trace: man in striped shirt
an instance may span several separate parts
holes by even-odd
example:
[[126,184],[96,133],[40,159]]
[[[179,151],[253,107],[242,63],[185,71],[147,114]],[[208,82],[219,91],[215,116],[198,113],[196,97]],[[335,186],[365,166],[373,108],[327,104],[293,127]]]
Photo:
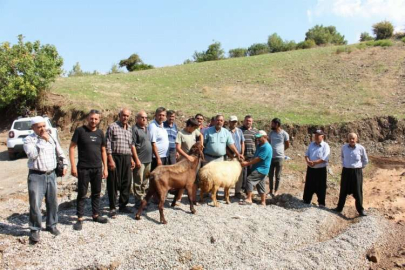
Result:
[[167,119],[163,124],[164,128],[165,128],[168,135],[169,143],[169,147],[167,155],[168,161],[168,165],[170,165],[175,164],[177,159],[178,159],[179,155],[176,150],[176,141],[178,130],[177,126],[175,122],[175,118],[176,116],[175,111],[171,110],[167,111]]
[[127,109],[122,109],[119,114],[119,120],[111,124],[108,128],[106,134],[106,144],[108,168],[107,188],[108,192],[110,211],[110,216],[115,219],[116,215],[116,201],[118,190],[120,194],[119,199],[119,211],[125,213],[132,213],[126,206],[129,202],[129,198],[132,175],[131,170],[135,167],[135,163],[132,157],[136,147],[132,144],[132,128],[128,123],[131,112]]
[[351,132],[348,136],[348,143],[343,146],[341,151],[342,165],[341,185],[338,206],[333,210],[337,212],[341,212],[344,207],[347,195],[352,195],[355,199],[355,203],[356,209],[360,216],[366,216],[363,206],[363,195],[362,191],[363,181],[363,174],[362,170],[368,163],[368,157],[365,148],[361,145],[357,143],[358,139],[357,134]]
[[29,170],[28,181],[28,186],[30,210],[29,221],[30,231],[30,241],[34,243],[39,242],[42,223],[41,205],[44,195],[46,199],[46,230],[56,236],[61,232],[55,227],[58,221],[57,210],[58,212],[57,195],[57,184],[55,170],[57,163],[56,157],[61,158],[64,164],[63,177],[67,171],[67,160],[57,139],[52,136],[46,128],[45,118],[38,116],[31,119],[32,130],[35,131],[24,139],[24,150],[28,157],[28,166]]

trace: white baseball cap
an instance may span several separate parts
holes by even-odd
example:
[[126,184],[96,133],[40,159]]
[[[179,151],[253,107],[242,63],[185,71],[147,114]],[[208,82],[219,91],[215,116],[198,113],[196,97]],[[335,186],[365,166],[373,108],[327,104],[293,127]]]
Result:
[[233,116],[230,116],[229,120],[230,122],[237,121],[238,121],[238,120],[237,116],[231,115]]
[[260,131],[256,134],[255,135],[256,138],[261,138],[263,136],[267,136],[267,133],[263,130],[258,130]]
[[31,120],[31,126],[38,123],[43,123],[47,122],[45,120],[42,116],[34,116],[36,117],[32,117]]

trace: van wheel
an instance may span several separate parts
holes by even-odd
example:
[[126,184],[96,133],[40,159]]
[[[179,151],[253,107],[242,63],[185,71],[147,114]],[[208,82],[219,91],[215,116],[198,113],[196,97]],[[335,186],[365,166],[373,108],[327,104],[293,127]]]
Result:
[[14,153],[8,152],[9,160],[15,160],[17,155],[15,154],[17,153]]

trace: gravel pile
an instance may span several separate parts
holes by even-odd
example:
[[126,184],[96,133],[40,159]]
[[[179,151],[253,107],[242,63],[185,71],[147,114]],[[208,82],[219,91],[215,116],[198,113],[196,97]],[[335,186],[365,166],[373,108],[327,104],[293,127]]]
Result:
[[[60,220],[58,227],[62,234],[56,238],[47,232],[41,232],[41,241],[33,247],[28,240],[28,203],[18,199],[11,199],[1,203],[2,212],[0,223],[0,251],[4,260],[0,264],[0,268],[9,269],[143,269],[191,269],[281,269],[337,269],[370,268],[364,255],[382,235],[386,225],[381,217],[374,215],[352,221],[348,221],[327,210],[305,205],[294,197],[287,195],[281,195],[279,200],[273,200],[271,205],[264,207],[258,205],[240,206],[236,201],[229,205],[223,204],[218,208],[207,205],[197,206],[197,215],[190,214],[187,198],[183,198],[184,204],[171,209],[167,202],[165,212],[168,225],[159,225],[159,214],[156,206],[151,204],[145,212],[140,221],[135,221],[132,214],[119,215],[107,224],[97,224],[91,221],[90,200],[86,204],[87,219],[81,232],[73,231],[72,226],[76,219],[74,205],[67,202],[59,214]],[[103,197],[102,205],[107,205],[107,198]]]

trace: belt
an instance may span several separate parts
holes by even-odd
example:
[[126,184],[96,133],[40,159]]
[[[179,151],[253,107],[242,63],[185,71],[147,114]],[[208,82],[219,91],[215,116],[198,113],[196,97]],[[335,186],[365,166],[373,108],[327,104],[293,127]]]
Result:
[[48,175],[52,174],[55,170],[45,171],[34,170],[30,169],[29,172],[29,174],[37,174],[41,175],[45,174]]
[[204,153],[204,155],[214,158],[218,158],[223,157],[223,155],[219,156],[215,156]]

